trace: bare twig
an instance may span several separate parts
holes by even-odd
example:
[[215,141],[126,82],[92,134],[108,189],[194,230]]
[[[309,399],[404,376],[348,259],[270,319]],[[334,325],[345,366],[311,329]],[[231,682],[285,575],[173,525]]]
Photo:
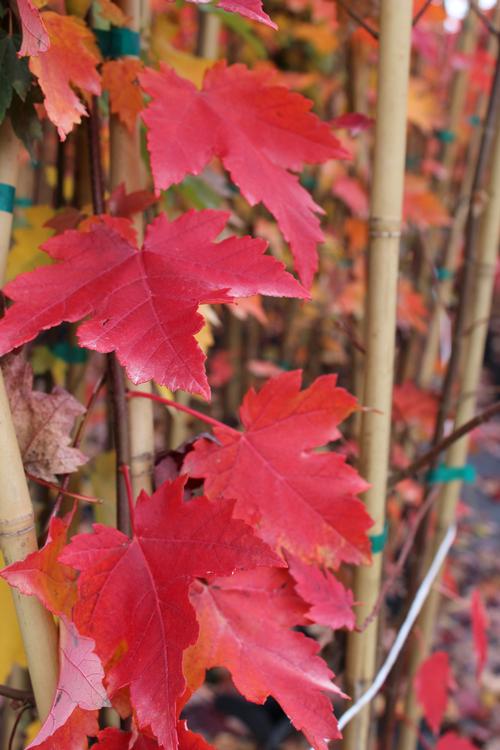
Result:
[[30,703],[31,705],[35,705],[33,692],[30,690],[24,690],[10,687],[9,685],[0,684],[0,695],[1,695],[11,700],[20,702],[25,703]]
[[58,484],[43,479],[29,472],[26,472],[27,477],[32,481],[47,488],[55,490],[59,492],[59,495],[63,495],[94,504],[99,504],[103,502],[98,498],[70,491]]
[[399,577],[408,558],[412,548],[416,534],[420,526],[428,511],[438,496],[437,491],[429,494],[426,500],[419,509],[414,521],[409,530],[397,561],[390,575],[385,581],[381,589],[377,600],[371,612],[357,630],[362,632],[375,620],[378,615],[387,595],[392,588],[395,582]]
[[484,25],[488,31],[490,33],[500,38],[500,29],[496,28],[492,21],[487,15],[479,6],[475,0],[470,0],[470,5],[471,9],[478,17]]
[[349,17],[354,20],[357,24],[367,31],[374,39],[379,39],[379,32],[372,27],[354,10],[346,0],[336,0],[336,1]]
[[25,703],[20,709],[17,716],[13,726],[9,740],[8,746],[8,750],[13,750],[15,735],[21,719],[23,715],[27,709],[31,708],[32,703]]
[[407,467],[394,474],[390,479],[389,486],[393,486],[402,480],[415,474],[423,468],[429,465],[445,450],[452,444],[477,427],[493,418],[496,414],[500,413],[500,402],[497,402],[481,412],[445,438]]
[[413,18],[412,22],[412,26],[415,27],[416,26],[431,4],[433,0],[426,0],[426,1],[415,15]]

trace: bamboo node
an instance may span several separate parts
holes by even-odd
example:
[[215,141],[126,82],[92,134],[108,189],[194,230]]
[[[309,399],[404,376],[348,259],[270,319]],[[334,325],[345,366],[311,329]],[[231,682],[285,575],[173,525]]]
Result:
[[35,529],[33,512],[31,512],[12,520],[6,519],[0,519],[0,538],[13,537],[17,537],[22,536],[34,530]]
[[401,229],[401,221],[397,219],[386,219],[374,217],[370,218],[369,233],[370,237],[375,238],[400,238],[402,234]]

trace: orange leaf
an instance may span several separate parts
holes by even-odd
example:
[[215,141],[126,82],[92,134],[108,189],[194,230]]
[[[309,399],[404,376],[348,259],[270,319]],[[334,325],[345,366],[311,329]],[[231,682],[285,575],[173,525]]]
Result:
[[114,60],[104,63],[102,70],[102,83],[103,89],[109,92],[111,110],[120,120],[131,133],[134,129],[138,113],[143,109],[143,101],[140,89],[137,82],[137,76],[143,67],[142,61],[134,58],[123,58],[118,60]]
[[115,26],[123,26],[127,23],[128,19],[121,9],[111,0],[98,0],[99,11],[101,16]]
[[81,117],[87,114],[86,108],[71,86],[77,87],[88,93],[99,95],[101,90],[99,76],[95,68],[100,58],[93,34],[83,21],[73,16],[63,16],[48,10],[42,16],[50,38],[50,48],[38,56],[30,59],[30,69],[38,79],[45,98],[44,102],[48,117],[56,126],[61,140],[65,140],[66,136],[72,129],[74,125],[81,122]]

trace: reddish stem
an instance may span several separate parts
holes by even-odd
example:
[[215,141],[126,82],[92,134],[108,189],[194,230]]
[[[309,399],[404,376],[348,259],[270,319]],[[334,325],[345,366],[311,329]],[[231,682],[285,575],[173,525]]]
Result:
[[60,494],[90,503],[99,504],[104,503],[101,499],[73,492],[61,487],[60,485],[40,478],[34,475],[29,472],[25,472],[29,479],[36,483],[56,491]]
[[223,428],[225,430],[240,434],[238,431],[222,422],[194,409],[158,395],[148,393],[140,391],[129,391],[127,393],[127,398],[145,398],[168,406],[188,414],[214,427]]

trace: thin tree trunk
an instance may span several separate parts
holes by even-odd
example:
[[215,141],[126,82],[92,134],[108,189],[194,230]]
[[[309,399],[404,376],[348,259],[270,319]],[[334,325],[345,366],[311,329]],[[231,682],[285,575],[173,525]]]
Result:
[[[131,399],[128,403],[130,458],[130,470],[133,489],[136,497],[142,489],[151,494],[153,486],[154,438],[153,403],[146,399]],[[134,132],[130,133],[114,114],[110,117],[110,181],[112,189],[124,182],[127,192],[144,189],[147,182],[145,168],[141,158],[139,122],[137,123]],[[140,0],[118,0],[117,4],[130,19],[129,28],[136,32],[140,31],[142,10]],[[140,243],[144,234],[144,218],[142,214],[137,214],[134,222]],[[129,387],[138,388],[148,393],[152,392],[151,382],[136,386],[128,382]]]
[[[474,416],[492,302],[500,228],[500,128],[497,120],[497,133],[489,189],[489,200],[481,221],[477,258],[474,263],[473,285],[469,310],[467,331],[464,342],[465,352],[461,386],[454,426],[455,431]],[[413,678],[420,664],[430,651],[440,599],[439,588],[435,585],[418,621],[419,637],[411,652],[408,674],[409,684],[404,715],[410,720],[402,725],[399,750],[414,750],[418,738],[414,728],[418,722],[420,711],[413,689]],[[456,480],[444,484],[438,502],[438,524],[433,547],[429,554],[432,556],[455,517],[462,481]],[[467,460],[469,438],[468,434],[451,445],[446,454],[445,465],[449,467],[463,467]]]
[[[381,5],[377,108],[368,264],[368,286],[365,331],[366,364],[364,394],[364,404],[373,409],[363,415],[360,444],[360,472],[372,486],[365,494],[367,508],[374,521],[373,534],[383,534],[385,523],[385,506],[390,440],[396,321],[397,283],[406,145],[406,120],[413,3],[409,0],[382,0]],[[377,620],[364,633],[350,633],[347,655],[347,690],[356,700],[371,683],[376,669]],[[371,566],[357,569],[355,580],[355,599],[362,602],[357,613],[362,622],[373,607],[378,595],[382,565],[382,554],[376,553]],[[367,707],[346,728],[344,744],[345,750],[365,750],[369,746],[370,712]]]
[[[0,548],[6,564],[23,559],[38,548],[33,508],[2,376],[0,370]],[[12,593],[25,649],[36,703],[42,721],[48,715],[57,683],[58,671],[56,626],[51,615],[35,597],[22,596],[15,588]],[[11,234],[13,201],[18,171],[18,144],[11,127],[9,120],[5,120],[0,129],[0,182],[4,199],[0,212],[0,266],[3,280]]]

